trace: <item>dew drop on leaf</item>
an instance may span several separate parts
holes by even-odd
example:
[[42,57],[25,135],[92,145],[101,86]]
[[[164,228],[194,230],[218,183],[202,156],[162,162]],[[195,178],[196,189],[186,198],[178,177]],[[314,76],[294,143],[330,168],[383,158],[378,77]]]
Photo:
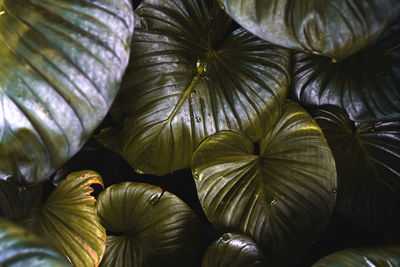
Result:
[[225,242],[229,242],[231,238],[231,235],[227,233],[226,233],[222,235],[222,241]]
[[160,199],[161,195],[153,195],[150,199],[149,201],[151,205],[156,205]]
[[134,169],[135,172],[139,174],[144,174],[144,172],[142,170],[138,169]]

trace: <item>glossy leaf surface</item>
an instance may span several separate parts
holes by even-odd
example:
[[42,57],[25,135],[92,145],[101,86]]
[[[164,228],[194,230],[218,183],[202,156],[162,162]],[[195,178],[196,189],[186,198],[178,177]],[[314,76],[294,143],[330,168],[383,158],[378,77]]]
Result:
[[247,30],[264,39],[285,47],[326,56],[337,59],[342,59],[361,49],[371,42],[393,22],[400,13],[400,2],[396,0],[365,0],[361,1],[351,0],[338,0],[334,1],[328,0],[219,0],[228,14]]
[[381,119],[400,118],[400,20],[383,34],[375,43],[359,52],[340,62],[334,63],[329,59],[323,57],[301,53],[294,53],[294,81],[290,95],[304,105],[335,105],[344,108],[352,120],[361,122]]
[[96,204],[96,212],[107,231],[107,248],[101,266],[129,267],[134,266],[161,266],[167,263],[171,266],[196,266],[201,259],[202,248],[201,243],[201,229],[200,222],[193,211],[182,201],[174,195],[156,186],[131,182],[126,182],[110,186],[101,193]]
[[64,179],[60,183],[50,195],[44,203],[32,209],[26,218],[20,223],[33,231],[46,240],[71,260],[74,266],[87,267],[98,266],[103,256],[105,250],[106,236],[105,230],[101,225],[94,209],[95,199],[90,195],[93,190],[89,185],[98,184],[102,185],[102,179],[96,172],[90,171],[79,171],[71,174]]
[[252,239],[244,235],[233,233],[225,233],[216,241],[211,244],[208,248],[203,257],[202,263],[201,267],[244,267],[267,266],[265,259],[263,254],[257,245]]
[[61,255],[48,247],[45,242],[27,230],[19,226],[17,226],[3,219],[0,219],[0,266],[11,267],[22,267],[26,266],[33,267],[67,267],[71,266]]
[[396,246],[397,247],[388,247],[366,248],[356,248],[348,249],[336,252],[323,258],[316,263],[311,266],[313,267],[333,267],[337,266],[350,267],[366,266],[371,267],[396,267],[400,266],[400,247]]
[[282,256],[286,259],[294,261],[299,260],[308,248],[319,236],[326,226],[335,202],[335,195],[333,191],[336,187],[336,171],[333,157],[320,128],[303,108],[293,102],[287,102],[284,107],[282,116],[277,123],[261,141],[259,145],[260,154],[255,156],[252,141],[240,134],[227,131],[219,132],[205,140],[193,154],[192,171],[196,182],[199,199],[210,222],[225,231],[239,232],[250,236],[266,252]]
[[114,98],[128,62],[131,36],[133,31],[133,15],[130,0],[92,0],[1,0],[0,5],[0,160],[0,179],[12,179],[21,184],[37,183],[45,179],[54,171],[76,153],[104,117]]
[[396,120],[390,121],[378,121],[360,124],[356,127],[343,110],[331,106],[317,110],[314,114],[315,119],[322,129],[334,154],[338,173],[338,195],[336,205],[336,209],[339,214],[356,225],[382,227],[392,224],[397,227],[400,220],[400,127],[400,121]]
[[261,40],[241,28],[235,30],[235,23],[220,9],[215,1],[179,0],[166,1],[144,0],[136,11],[142,21],[141,27],[136,27],[133,42],[133,51],[129,68],[123,82],[121,91],[110,113],[122,124],[120,128],[103,132],[99,139],[102,143],[116,151],[120,152],[129,163],[140,172],[162,175],[180,169],[189,167],[193,151],[204,138],[218,131],[232,129],[243,133],[253,140],[258,140],[265,134],[265,130],[276,122],[285,98],[289,81],[288,67],[289,61],[288,50],[277,47]]

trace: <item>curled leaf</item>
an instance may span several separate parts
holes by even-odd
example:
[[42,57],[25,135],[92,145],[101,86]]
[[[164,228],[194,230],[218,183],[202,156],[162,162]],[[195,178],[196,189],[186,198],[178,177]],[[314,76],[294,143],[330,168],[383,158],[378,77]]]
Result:
[[216,241],[211,244],[208,248],[203,257],[202,263],[201,267],[240,267],[244,266],[249,267],[262,266],[266,266],[265,258],[262,252],[252,239],[244,235],[233,233],[225,233]]
[[96,204],[96,212],[107,231],[107,247],[101,266],[127,267],[134,266],[160,266],[166,263],[172,266],[195,266],[201,259],[202,243],[200,222],[193,211],[181,200],[171,193],[163,191],[158,187],[140,183],[127,182],[110,186],[101,193]]
[[89,185],[96,184],[103,185],[102,180],[98,173],[91,171],[81,171],[70,174],[63,180],[59,184],[44,203],[32,209],[27,216],[21,223],[45,239],[67,257],[68,257],[75,266],[89,267],[98,266],[103,256],[105,250],[106,236],[105,230],[101,225],[98,218],[95,214],[95,199],[90,195],[93,190]]

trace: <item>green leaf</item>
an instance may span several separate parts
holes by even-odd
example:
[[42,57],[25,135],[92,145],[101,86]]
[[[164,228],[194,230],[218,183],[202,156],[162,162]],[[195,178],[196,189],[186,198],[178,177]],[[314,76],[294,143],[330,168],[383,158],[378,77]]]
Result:
[[397,227],[400,222],[400,139],[400,120],[377,121],[355,125],[349,118],[344,111],[337,107],[329,106],[320,109],[314,112],[314,118],[322,129],[331,148],[336,161],[338,176],[338,193],[336,207],[338,214],[357,225],[367,227],[386,227],[390,225]]
[[294,54],[294,81],[290,95],[304,105],[335,105],[344,108],[352,120],[361,122],[379,119],[400,118],[400,20],[390,28],[373,44],[363,50],[338,63],[333,63],[327,58],[301,53]]
[[192,171],[195,179],[200,202],[210,222],[225,231],[238,232],[248,235],[258,244],[264,252],[271,253],[293,261],[299,260],[307,250],[309,245],[314,243],[326,226],[335,202],[335,195],[333,191],[336,187],[336,171],[333,157],[320,128],[303,108],[293,102],[286,102],[282,115],[278,122],[261,141],[259,145],[259,155],[255,154],[251,140],[238,133],[226,131],[220,132],[208,138],[198,147],[193,156]]
[[133,12],[130,0],[1,0],[0,6],[0,179],[10,178],[21,184],[37,183],[45,179],[79,150],[104,117],[115,96],[129,59],[130,41],[133,30]]
[[49,248],[47,244],[32,233],[21,227],[15,225],[3,219],[0,219],[0,266],[15,267],[66,267],[71,266],[61,255]]
[[41,199],[43,188],[41,184],[34,186],[26,188],[22,188],[15,184],[7,181],[0,180],[0,217],[4,217],[10,220],[15,221],[20,219],[27,214],[30,209],[36,205],[38,205]]
[[201,259],[202,248],[201,243],[201,227],[200,222],[193,211],[181,200],[171,193],[162,190],[158,187],[140,183],[126,182],[110,186],[101,193],[96,204],[96,212],[108,233],[106,251],[101,266],[125,267],[136,266],[161,266],[167,264],[171,266],[196,266]]
[[74,266],[85,267],[89,267],[98,266],[103,256],[105,250],[106,236],[105,230],[101,225],[98,218],[95,214],[95,199],[90,195],[93,190],[89,185],[96,184],[103,185],[101,177],[95,171],[79,171],[71,174],[64,179],[60,183],[50,195],[45,203],[32,209],[27,216],[21,223],[45,239],[66,256],[70,259]]
[[263,254],[257,245],[252,239],[244,235],[239,234],[235,233],[225,233],[216,241],[211,244],[208,248],[203,257],[202,263],[202,267],[211,267],[215,266],[222,267],[241,267],[266,266],[265,258]]
[[400,246],[394,246],[392,247],[361,248],[353,248],[340,251],[334,253],[323,258],[311,266],[314,267],[353,267],[357,266],[380,267],[395,267],[400,266]]
[[396,0],[365,0],[361,1],[349,0],[312,0],[218,0],[229,15],[245,28],[261,38],[284,47],[326,56],[339,60],[344,58],[363,48],[371,42],[400,15],[400,2]]
[[136,11],[142,21],[142,26],[135,29],[131,61],[121,89],[111,113],[116,121],[120,121],[123,125],[112,130],[104,131],[98,139],[105,145],[121,154],[139,172],[161,175],[180,169],[190,167],[192,153],[199,143],[208,136],[220,130],[233,130],[242,132],[252,140],[259,140],[277,120],[286,95],[289,81],[289,57],[288,50],[272,45],[259,39],[241,28],[235,30],[235,24],[218,6],[215,1],[180,0],[164,1],[144,0]]

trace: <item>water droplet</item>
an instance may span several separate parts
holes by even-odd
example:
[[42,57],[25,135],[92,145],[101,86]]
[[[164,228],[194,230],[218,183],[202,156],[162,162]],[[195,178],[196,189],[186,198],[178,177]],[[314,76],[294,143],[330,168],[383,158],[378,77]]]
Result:
[[26,187],[20,186],[18,186],[18,191],[21,193],[26,190]]
[[150,199],[149,201],[151,205],[156,205],[160,199],[161,195],[153,195]]
[[200,123],[201,121],[201,117],[197,116],[196,118],[196,122]]
[[272,206],[276,204],[277,203],[277,199],[275,198],[273,198],[269,203],[270,206]]
[[193,95],[197,95],[197,91],[195,90],[193,90],[192,93]]
[[199,58],[196,63],[196,68],[200,68],[201,64],[201,60]]
[[225,10],[225,6],[223,2],[220,0],[218,0],[218,2],[222,10]]
[[144,172],[142,170],[138,169],[134,169],[134,171],[138,174],[144,174]]
[[198,172],[197,171],[193,173],[193,175],[194,179],[198,180],[200,176]]
[[331,191],[333,192],[331,193],[337,193],[337,188],[335,187],[333,187]]
[[222,235],[222,241],[227,242],[229,242],[231,239],[231,235],[228,233],[226,233]]

